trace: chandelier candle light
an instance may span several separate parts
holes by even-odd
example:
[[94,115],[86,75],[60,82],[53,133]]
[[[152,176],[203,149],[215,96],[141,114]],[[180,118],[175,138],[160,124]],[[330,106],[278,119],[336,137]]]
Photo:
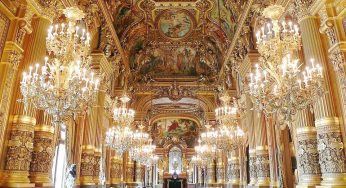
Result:
[[53,116],[53,124],[62,126],[64,129],[64,118],[74,112],[79,112],[84,110],[91,105],[95,98],[100,82],[95,77],[94,73],[90,72],[87,67],[91,58],[90,55],[90,35],[84,30],[80,31],[75,25],[77,20],[81,20],[84,16],[83,12],[77,8],[72,7],[64,10],[66,16],[69,20],[68,24],[55,25],[50,27],[47,38],[46,47],[50,58],[46,57],[43,67],[38,64],[34,66],[30,66],[29,71],[23,73],[23,78],[20,84],[20,91],[24,98],[19,101],[23,102],[26,109],[29,104],[34,106],[35,108],[40,109]]
[[263,27],[257,34],[257,47],[260,54],[260,65],[256,64],[256,69],[254,73],[250,73],[249,93],[256,109],[267,114],[277,113],[285,122],[290,123],[296,112],[310,106],[320,97],[324,94],[324,83],[322,69],[321,65],[317,64],[311,59],[311,66],[305,66],[305,70],[301,70],[301,65],[296,55],[300,47],[300,36],[298,26],[293,26],[292,22],[282,22],[282,27],[279,26],[278,18],[283,12],[283,7],[275,5],[269,7],[264,10],[263,15],[271,20],[273,24],[267,24],[267,28]]

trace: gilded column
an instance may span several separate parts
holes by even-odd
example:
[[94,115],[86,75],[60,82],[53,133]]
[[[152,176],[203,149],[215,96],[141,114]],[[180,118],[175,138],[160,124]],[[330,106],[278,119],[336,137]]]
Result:
[[208,164],[206,170],[206,183],[208,184],[212,184],[216,183],[215,180],[215,162],[214,160]]
[[[81,166],[82,148],[83,144],[84,132],[86,120],[85,114],[78,114],[75,126],[70,127],[73,128],[76,136],[75,136],[71,145],[72,145],[74,150],[73,151],[71,155],[72,155],[72,164],[77,164],[76,167],[76,172],[81,172]],[[75,185],[79,185],[80,183],[80,173],[77,173],[76,176]]]
[[135,172],[135,181],[137,184],[137,186],[144,186],[144,178],[145,170],[145,166],[137,162],[136,161],[135,169],[136,167]]
[[[32,160],[34,135],[34,130],[36,122],[35,116],[35,111],[30,105],[25,111],[23,103],[18,103],[16,100],[22,98],[19,91],[19,82],[21,78],[18,76],[15,80],[13,76],[14,82],[14,92],[8,91],[15,94],[12,97],[12,114],[8,123],[9,135],[1,138],[8,138],[8,143],[2,153],[3,157],[6,155],[4,162],[4,174],[2,178],[1,185],[5,187],[30,187],[35,185],[30,183],[29,175],[30,165]],[[19,28],[15,36],[15,43],[11,43],[11,45],[24,45],[26,50],[24,53],[24,59],[23,64],[19,65],[19,70],[27,69],[29,64],[45,56],[45,32],[41,31],[50,23],[48,20],[40,18],[33,21],[33,25],[31,26],[31,19],[34,11],[28,8],[25,11],[25,15],[28,19],[25,19],[24,27]],[[27,31],[31,31],[31,27],[34,29],[29,39],[23,44],[24,37]],[[14,68],[11,74],[15,73]],[[15,57],[13,53],[12,57]]]
[[126,164],[126,184],[130,186],[133,185],[133,184],[135,180],[135,171],[134,162],[130,159],[129,158]]
[[237,147],[233,147],[231,151],[231,153],[230,157],[228,161],[229,165],[229,182],[233,188],[234,187],[238,186],[241,184],[240,175],[240,169],[239,152],[239,148]]
[[262,113],[259,118],[256,125],[256,167],[257,181],[255,185],[258,186],[269,186],[270,184],[270,174],[269,159],[269,155],[267,142],[266,129],[266,122],[264,114]]
[[201,184],[199,185],[203,184],[203,168],[199,166],[198,167],[198,184]]
[[301,29],[301,33],[305,58],[307,62],[310,58],[314,58],[316,62],[321,63],[324,69],[324,75],[326,88],[328,92],[322,97],[318,101],[314,106],[315,123],[316,127],[318,144],[319,160],[322,175],[322,179],[321,185],[330,186],[342,185],[342,186],[346,185],[346,178],[345,155],[343,149],[343,144],[341,134],[339,117],[337,117],[336,108],[334,103],[335,99],[333,96],[333,90],[330,84],[330,76],[328,72],[328,62],[319,30],[318,17],[312,16],[308,12],[309,2],[301,6],[298,13],[299,22]]
[[47,116],[49,115],[44,115],[44,111],[39,111],[37,117],[37,123],[34,130],[34,147],[32,155],[32,159],[30,167],[30,179],[32,183],[35,183],[35,186],[42,187],[47,187],[52,186],[51,172],[52,168],[52,164],[54,156],[55,150],[54,127],[50,125],[52,119]]
[[319,158],[317,144],[316,129],[314,125],[313,117],[309,109],[304,109],[306,110],[299,111],[296,116],[296,121],[295,125],[297,141],[296,139],[296,151],[298,174],[299,183],[298,181],[298,187],[315,186],[320,184],[321,180],[321,172],[319,164]]
[[118,157],[118,156],[114,154],[111,159],[110,178],[110,184],[115,187],[119,187],[122,181],[123,167],[122,159]]
[[277,143],[277,137],[275,129],[280,129],[279,124],[277,127],[276,125],[273,118],[268,118],[267,125],[267,135],[269,152],[270,166],[270,183],[272,187],[279,187],[279,183],[278,178],[279,174],[278,170],[279,170],[278,158],[276,154],[279,149]]
[[224,184],[225,182],[225,163],[224,165],[223,159],[222,152],[220,152],[216,161],[216,179],[218,184]]
[[95,163],[94,154],[95,148],[93,144],[92,138],[94,134],[94,132],[92,132],[92,127],[95,126],[90,123],[90,121],[89,116],[87,116],[85,120],[84,138],[83,141],[81,158],[80,169],[80,182],[79,182],[81,186],[86,186],[95,185],[93,178],[94,176],[94,167]]

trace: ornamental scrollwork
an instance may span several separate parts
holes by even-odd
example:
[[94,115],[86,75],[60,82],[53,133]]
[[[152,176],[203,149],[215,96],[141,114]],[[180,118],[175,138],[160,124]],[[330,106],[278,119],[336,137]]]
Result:
[[320,167],[318,163],[319,155],[318,156],[317,145],[317,140],[313,139],[299,140],[299,136],[298,138],[297,149],[298,157],[297,155],[298,169],[300,174],[320,174]]
[[257,177],[270,177],[270,173],[269,158],[269,154],[263,154],[259,155],[256,155],[256,169]]
[[6,170],[25,171],[29,171],[30,167],[31,157],[33,150],[33,132],[24,131],[16,130],[12,130],[10,134],[10,140],[8,146],[7,157],[5,167]]
[[343,151],[343,144],[340,133],[338,132],[324,132],[326,133],[322,133],[318,134],[318,141],[319,161],[322,173],[342,173],[346,172],[345,165],[345,157]]
[[81,168],[80,172],[81,176],[93,176],[94,174],[94,164],[95,162],[94,155],[90,153],[83,152],[81,158],[81,165],[80,169]]
[[34,150],[32,156],[32,160],[30,168],[30,171],[34,172],[38,172],[49,173],[49,171],[52,165],[53,155],[54,155],[53,144],[53,138],[48,138],[36,137],[35,135],[34,142]]

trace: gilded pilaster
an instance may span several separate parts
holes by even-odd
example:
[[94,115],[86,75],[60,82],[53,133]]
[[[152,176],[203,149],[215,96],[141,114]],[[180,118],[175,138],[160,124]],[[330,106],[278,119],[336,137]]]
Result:
[[95,148],[94,153],[94,169],[93,176],[94,176],[93,178],[96,185],[99,185],[101,183],[100,180],[99,176],[100,174],[100,168],[101,156],[102,152],[101,154],[101,149],[99,149]]
[[82,153],[80,167],[80,186],[95,185],[93,177],[94,177],[94,167],[95,163],[94,152],[94,146],[90,145],[83,145],[82,148]]
[[[331,186],[346,185],[346,171],[344,159],[346,158],[343,149],[343,145],[340,128],[340,122],[336,112],[336,107],[334,103],[335,99],[333,95],[333,89],[330,82],[331,78],[328,72],[328,60],[326,56],[326,52],[323,47],[323,43],[320,34],[318,22],[318,17],[313,16],[308,13],[298,17],[301,30],[301,34],[303,45],[305,60],[309,61],[310,58],[314,58],[316,62],[321,63],[324,69],[324,75],[326,88],[328,92],[314,105],[315,124],[316,126],[318,144],[319,160],[322,175],[322,179],[321,185],[326,186]],[[308,10],[309,3],[305,3],[302,10]]]
[[306,110],[299,111],[296,116],[296,123],[295,127],[297,140],[296,141],[296,153],[298,173],[299,178],[298,186],[300,187],[315,186],[320,184],[321,180],[321,172],[319,164],[319,157],[317,145],[316,129],[314,125],[313,117],[309,109],[304,109]]
[[277,154],[276,154],[278,150],[279,150],[277,141],[277,137],[275,129],[280,129],[280,127],[275,125],[275,118],[269,117],[267,117],[267,133],[268,147],[269,157],[270,165],[269,163],[270,169],[270,185],[273,187],[279,187],[279,163]]
[[30,167],[30,179],[33,184],[34,182],[36,187],[47,187],[52,186],[51,172],[55,149],[54,136],[54,128],[50,124],[50,118],[45,118],[41,110],[37,119],[38,123],[35,127],[34,138],[34,149],[32,155],[32,159]]

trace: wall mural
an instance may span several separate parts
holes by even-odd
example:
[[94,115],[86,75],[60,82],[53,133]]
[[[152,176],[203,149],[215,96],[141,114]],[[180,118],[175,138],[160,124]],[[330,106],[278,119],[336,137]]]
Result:
[[193,148],[196,142],[196,138],[198,138],[199,131],[197,123],[193,121],[188,119],[171,118],[169,119],[161,119],[157,121],[156,121],[152,124],[150,132],[151,132],[153,140],[157,147],[162,147],[167,143],[171,142],[170,141],[178,139],[186,143],[189,148]]

